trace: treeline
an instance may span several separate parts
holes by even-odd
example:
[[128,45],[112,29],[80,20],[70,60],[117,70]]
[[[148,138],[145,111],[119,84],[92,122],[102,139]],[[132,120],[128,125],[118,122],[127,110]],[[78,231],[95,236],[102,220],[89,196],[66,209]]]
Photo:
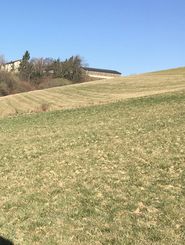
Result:
[[[63,62],[59,59],[45,58],[38,58],[30,59],[30,54],[27,50],[23,56],[18,69],[16,73],[12,63],[11,73],[4,70],[0,69],[0,95],[1,96],[38,89],[42,89],[50,87],[58,86],[75,83],[80,83],[89,80],[85,72],[82,68],[83,64],[82,63],[82,59],[78,56],[73,56]],[[0,60],[0,68],[1,68],[2,63]]]

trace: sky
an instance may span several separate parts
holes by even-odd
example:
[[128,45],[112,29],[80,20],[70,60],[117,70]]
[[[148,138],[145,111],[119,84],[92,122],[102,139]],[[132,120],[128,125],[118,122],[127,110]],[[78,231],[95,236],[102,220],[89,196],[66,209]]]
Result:
[[185,0],[95,0],[91,1],[85,0],[73,0],[69,1],[57,0],[0,0],[1,25],[0,30],[0,54],[4,55],[7,61],[10,61],[22,58],[25,51],[28,50],[32,58],[50,57],[63,60],[73,55],[80,55],[84,63],[90,67],[109,69],[120,71],[123,75],[127,75],[178,67],[185,66]]

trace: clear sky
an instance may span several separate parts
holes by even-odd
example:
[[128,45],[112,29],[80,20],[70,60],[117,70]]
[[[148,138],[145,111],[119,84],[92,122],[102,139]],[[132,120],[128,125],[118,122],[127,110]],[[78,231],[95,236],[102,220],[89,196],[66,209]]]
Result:
[[0,30],[0,54],[4,54],[8,61],[21,58],[25,50],[29,50],[31,57],[49,57],[65,59],[73,55],[80,55],[90,67],[113,69],[117,70],[125,74],[132,74],[174,67],[185,66],[185,0],[77,0],[66,1],[61,0],[0,0],[1,25]]

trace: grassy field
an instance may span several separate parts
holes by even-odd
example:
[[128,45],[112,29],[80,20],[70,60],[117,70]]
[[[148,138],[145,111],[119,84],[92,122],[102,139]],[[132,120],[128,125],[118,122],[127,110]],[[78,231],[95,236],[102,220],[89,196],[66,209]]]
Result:
[[185,77],[183,73],[179,73],[175,70],[168,74],[148,74],[126,77],[117,78],[108,80],[102,80],[81,84],[66,86],[19,94],[0,98],[0,117],[4,117],[17,114],[34,112],[58,110],[69,108],[73,108],[103,104],[114,102],[129,98],[138,97],[178,90],[185,89]]
[[[18,117],[0,119],[0,194],[0,228],[1,234],[14,240],[17,245],[27,244],[50,245],[60,244],[64,245],[125,244],[151,244],[174,245],[185,244],[185,90],[176,92],[140,98],[134,98],[115,103],[76,109],[17,116]],[[89,105],[96,102],[100,103],[122,98],[128,98],[131,94],[136,97],[142,94],[146,95],[158,91],[181,89],[184,85],[181,80],[174,82],[169,79],[169,83],[163,84],[160,79],[155,82],[146,75],[146,80],[138,82],[136,91],[133,79],[128,78],[118,80],[115,87],[107,81],[102,81],[99,86],[95,83],[85,84],[81,87],[73,86],[60,90],[56,89],[41,92],[26,94],[15,97],[3,98],[0,103],[14,108],[20,103],[17,98],[22,98],[22,105],[29,105],[29,99],[36,106],[41,97],[44,101],[46,95],[50,98],[55,95],[57,103],[64,103],[67,108],[71,100],[80,107],[82,98],[84,103]],[[74,96],[70,91],[77,92]]]
[[185,67],[180,67],[178,68],[177,68],[165,70],[158,71],[150,73],[150,74],[154,74],[157,75],[155,74],[162,75],[176,75],[174,74],[178,75],[182,76],[180,75],[185,75]]

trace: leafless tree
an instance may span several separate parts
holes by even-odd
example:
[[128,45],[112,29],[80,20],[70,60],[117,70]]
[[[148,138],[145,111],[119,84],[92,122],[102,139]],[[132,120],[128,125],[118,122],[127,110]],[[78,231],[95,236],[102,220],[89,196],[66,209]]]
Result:
[[0,70],[1,68],[5,63],[5,59],[3,54],[2,56],[0,53]]

